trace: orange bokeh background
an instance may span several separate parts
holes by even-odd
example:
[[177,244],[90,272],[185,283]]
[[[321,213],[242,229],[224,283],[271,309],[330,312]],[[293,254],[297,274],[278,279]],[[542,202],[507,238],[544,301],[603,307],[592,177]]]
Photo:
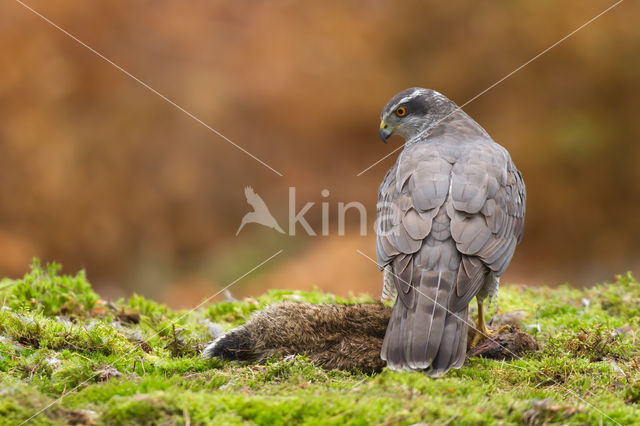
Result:
[[[27,4],[284,175],[280,177],[16,2],[2,2],[0,13],[0,276],[23,275],[33,256],[61,262],[68,272],[85,267],[91,281],[105,297],[127,296],[135,291],[176,306],[189,306],[209,296],[282,248],[284,252],[231,287],[233,295],[256,295],[270,288],[319,288],[341,294],[379,291],[381,278],[376,266],[356,251],[375,257],[375,239],[359,236],[357,216],[351,214],[347,236],[337,236],[337,202],[359,201],[367,206],[370,232],[373,226],[377,188],[395,154],[358,177],[359,173],[402,143],[394,137],[387,146],[378,141],[378,113],[389,98],[406,87],[421,86],[437,89],[461,105],[611,5],[613,1],[511,2],[328,1],[322,2],[82,2],[33,0]],[[639,267],[640,143],[640,33],[637,28],[638,2],[624,2],[464,108],[510,151],[528,186],[528,215],[524,239],[504,280],[529,284],[591,284]],[[288,187],[296,187],[298,203],[316,202],[306,217],[319,233],[322,220],[321,202],[329,203],[330,236],[287,236],[251,223],[234,236],[243,214],[250,210],[242,190],[250,185],[263,197],[282,226],[287,227]]]

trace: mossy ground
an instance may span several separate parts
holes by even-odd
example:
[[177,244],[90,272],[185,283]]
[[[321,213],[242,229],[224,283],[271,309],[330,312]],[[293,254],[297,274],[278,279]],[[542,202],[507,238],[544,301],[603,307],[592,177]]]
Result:
[[386,370],[377,375],[319,369],[302,356],[291,359],[274,359],[265,365],[244,366],[215,360],[204,361],[197,354],[209,339],[214,323],[228,329],[245,321],[252,312],[268,304],[286,300],[332,303],[362,302],[368,299],[356,296],[347,300],[318,292],[272,291],[258,299],[215,303],[194,312],[175,311],[139,296],[109,304],[93,292],[83,273],[73,276],[60,275],[58,266],[35,264],[22,280],[0,282],[0,423],[18,424],[28,419],[33,424],[228,424],[245,423],[268,424],[411,424],[416,422],[465,424],[558,423],[596,424],[635,423],[640,417],[640,342],[636,341],[640,309],[640,286],[630,274],[618,277],[613,283],[582,290],[566,287],[550,289],[502,286],[500,297],[500,312],[524,311],[523,327],[535,334],[543,349],[524,358],[507,362],[470,358],[463,368],[436,380],[419,373],[399,373]]

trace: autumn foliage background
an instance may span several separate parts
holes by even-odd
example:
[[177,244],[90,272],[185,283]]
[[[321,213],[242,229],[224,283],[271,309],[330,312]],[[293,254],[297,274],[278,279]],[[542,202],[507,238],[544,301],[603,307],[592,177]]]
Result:
[[[373,228],[377,186],[397,155],[356,176],[402,142],[394,137],[384,146],[377,137],[380,110],[390,97],[406,87],[421,86],[437,89],[461,105],[614,3],[609,1],[511,2],[274,1],[270,2],[47,2],[39,0],[27,4],[285,175],[279,177],[16,2],[2,2],[0,13],[0,276],[23,276],[33,256],[60,261],[68,272],[83,267],[101,295],[115,297],[136,291],[177,307],[189,306],[210,295],[279,250],[284,252],[232,288],[233,295],[254,295],[268,288],[309,288],[315,285],[326,291],[378,294],[381,278],[375,266],[355,250],[375,257],[374,236],[359,237],[357,216],[351,214],[347,236],[336,236],[338,202],[360,201],[368,207],[369,232]],[[640,34],[637,23],[640,4],[628,0],[465,107],[512,156],[524,176],[529,193],[525,237],[505,278],[505,282],[592,284],[620,272],[639,269],[640,141]],[[298,209],[306,202],[316,202],[306,217],[318,233],[321,226],[321,202],[329,202],[331,235],[310,237],[300,228],[295,238],[253,224],[234,236],[243,214],[250,210],[242,189],[250,185],[263,197],[282,226],[287,226],[288,186],[297,188]]]

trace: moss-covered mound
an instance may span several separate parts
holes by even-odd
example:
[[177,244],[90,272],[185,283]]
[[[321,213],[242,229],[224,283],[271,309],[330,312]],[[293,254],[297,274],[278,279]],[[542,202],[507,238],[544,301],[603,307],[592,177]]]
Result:
[[436,380],[418,373],[387,372],[371,376],[356,372],[324,371],[303,357],[271,360],[267,365],[249,366],[200,359],[199,350],[219,331],[245,322],[252,312],[268,304],[286,300],[332,303],[363,302],[366,298],[341,299],[318,292],[273,291],[259,298],[235,302],[219,302],[195,311],[175,311],[139,296],[111,303],[100,299],[81,272],[75,276],[59,275],[59,266],[35,263],[24,279],[0,281],[0,424],[18,424],[25,421],[35,424],[230,424],[241,423],[276,424],[307,423],[324,424],[417,423],[526,423],[629,424],[640,419],[640,343],[636,339],[640,301],[640,284],[629,274],[617,277],[616,282],[587,289],[502,287],[499,312],[514,312],[523,329],[535,334],[543,349],[518,360],[504,362],[473,358],[462,368]]

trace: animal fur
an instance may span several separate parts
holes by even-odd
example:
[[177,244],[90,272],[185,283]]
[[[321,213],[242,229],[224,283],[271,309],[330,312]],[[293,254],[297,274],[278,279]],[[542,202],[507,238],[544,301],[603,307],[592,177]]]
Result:
[[[384,335],[393,309],[380,303],[351,305],[329,304],[316,304],[287,302],[269,306],[263,310],[255,313],[247,323],[230,331],[209,344],[203,352],[203,357],[258,363],[262,362],[274,356],[284,357],[290,355],[303,354],[307,356],[316,364],[326,369],[359,370],[368,373],[380,372],[386,364],[380,356]],[[522,345],[523,339],[530,342],[526,349],[538,347],[534,339],[528,334],[518,331],[513,335],[501,341],[509,350],[514,349],[507,346],[512,342],[518,342],[517,355],[523,354]],[[494,344],[486,354],[480,351],[476,353],[488,357],[499,356]]]
[[261,362],[273,356],[283,356],[299,354],[306,354],[317,364],[327,369],[358,369],[369,373],[381,370],[385,364],[380,357],[380,350],[392,308],[379,303],[373,304],[343,305],[313,304],[288,302],[270,306],[255,314],[249,322],[220,337],[206,347],[202,355],[207,358],[215,357],[230,360]]

